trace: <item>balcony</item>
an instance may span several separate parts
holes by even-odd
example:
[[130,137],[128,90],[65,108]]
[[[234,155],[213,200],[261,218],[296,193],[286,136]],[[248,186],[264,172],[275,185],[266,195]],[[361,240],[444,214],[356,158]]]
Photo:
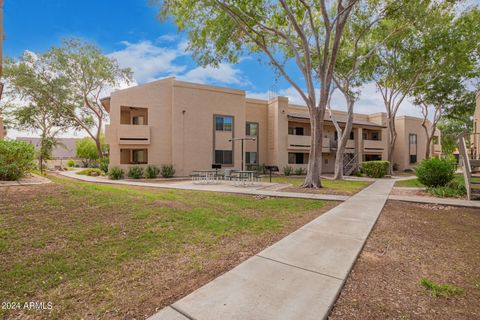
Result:
[[[346,149],[355,149],[355,140],[351,139],[347,140]],[[331,141],[329,140],[330,149],[335,150],[337,149],[338,141],[332,139]]]
[[[305,151],[309,150],[310,146],[310,144],[311,136],[292,135],[288,135],[288,149],[293,150],[301,150]],[[330,152],[330,139],[328,138],[323,138],[322,149],[323,152]]]
[[437,144],[433,145],[433,152],[436,153],[441,153],[442,151],[441,145],[440,144]]
[[107,125],[105,131],[106,143],[117,143],[120,145],[146,145],[150,144],[150,125],[134,125],[120,124],[122,125],[115,126]]
[[364,149],[377,149],[375,150],[382,149],[382,151],[385,147],[384,142],[381,140],[364,140]]

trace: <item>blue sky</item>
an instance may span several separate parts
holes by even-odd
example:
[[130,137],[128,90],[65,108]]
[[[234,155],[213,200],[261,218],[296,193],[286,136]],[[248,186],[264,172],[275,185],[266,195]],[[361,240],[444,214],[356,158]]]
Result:
[[[245,56],[238,65],[224,63],[217,69],[211,67],[203,68],[196,64],[189,53],[185,51],[188,40],[186,34],[178,33],[175,25],[169,22],[161,24],[157,17],[157,8],[148,5],[148,0],[4,0],[4,29],[6,36],[4,51],[5,56],[16,57],[26,50],[42,52],[53,46],[59,46],[63,38],[77,37],[93,42],[106,54],[117,59],[121,65],[133,68],[135,83],[142,83],[173,75],[179,78],[190,81],[243,89],[252,97],[268,97],[268,91],[274,91],[278,94],[287,96],[295,102],[301,102],[296,93],[284,79],[276,79],[272,70],[264,63],[260,63],[257,56]],[[356,112],[371,113],[384,110],[383,103],[373,84],[367,84],[363,89],[361,97],[357,103]],[[419,115],[418,110],[407,101],[400,110],[400,114]],[[343,109],[344,103],[343,99],[338,93],[332,101],[336,108]]]

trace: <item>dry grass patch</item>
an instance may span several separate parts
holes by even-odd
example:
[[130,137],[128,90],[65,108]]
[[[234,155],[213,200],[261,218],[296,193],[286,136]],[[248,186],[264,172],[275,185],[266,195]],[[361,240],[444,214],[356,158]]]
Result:
[[330,202],[295,199],[258,199],[253,197],[202,192],[93,184],[51,176],[54,183],[41,186],[1,188],[0,193],[0,301],[52,301],[53,309],[49,311],[0,310],[0,318],[45,319],[100,319],[137,319],[144,318],[197,288],[336,205]]

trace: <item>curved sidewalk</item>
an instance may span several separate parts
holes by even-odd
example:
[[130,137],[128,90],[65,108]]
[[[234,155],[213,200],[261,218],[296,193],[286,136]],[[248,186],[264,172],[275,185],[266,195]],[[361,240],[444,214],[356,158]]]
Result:
[[379,180],[368,187],[306,225],[202,287],[152,316],[149,320],[200,320],[251,319],[261,320],[280,319],[301,319],[305,320],[326,318],[338,295],[351,269],[382,209],[394,184],[394,180]]

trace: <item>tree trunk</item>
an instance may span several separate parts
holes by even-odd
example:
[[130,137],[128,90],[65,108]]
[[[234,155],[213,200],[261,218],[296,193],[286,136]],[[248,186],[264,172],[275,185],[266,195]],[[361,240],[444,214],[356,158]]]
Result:
[[395,125],[394,120],[395,122],[395,120],[394,116],[393,118],[389,116],[388,119],[389,140],[388,151],[388,158],[387,156],[389,163],[389,174],[393,176],[393,152],[397,136]]
[[343,167],[344,155],[346,148],[350,135],[352,129],[353,119],[353,105],[354,101],[352,99],[348,99],[348,111],[346,125],[343,131],[337,129],[337,137],[338,135],[337,148],[335,161],[334,178],[336,180],[342,180],[344,177]]
[[96,146],[99,157],[99,159],[103,159],[103,153],[102,146],[100,140],[100,139],[98,136],[97,139],[95,139]]
[[324,114],[324,107],[323,109],[311,110],[310,114],[311,118],[311,139],[310,154],[308,164],[307,174],[304,183],[301,187],[310,188],[322,188],[321,181],[322,153],[323,130]]

